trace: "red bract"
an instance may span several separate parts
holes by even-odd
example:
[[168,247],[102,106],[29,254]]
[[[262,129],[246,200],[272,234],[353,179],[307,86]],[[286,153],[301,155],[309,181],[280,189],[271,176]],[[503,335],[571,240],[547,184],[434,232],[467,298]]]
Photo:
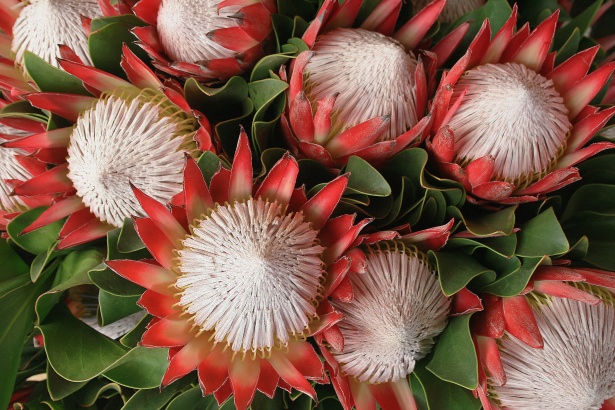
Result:
[[347,273],[353,269],[354,257],[347,252],[368,220],[355,224],[352,214],[330,218],[347,185],[347,175],[336,178],[308,200],[303,188],[294,188],[299,169],[296,160],[287,154],[275,164],[260,183],[253,183],[252,156],[247,137],[242,130],[231,169],[220,168],[207,185],[194,160],[188,158],[184,172],[183,208],[175,207],[171,210],[136,189],[134,190],[149,218],[135,218],[136,229],[155,261],[111,260],[106,264],[123,277],[147,288],[139,303],[156,318],[151,322],[141,341],[142,346],[170,347],[170,364],[162,382],[164,386],[196,369],[203,394],[214,394],[220,404],[233,393],[236,408],[247,409],[257,389],[272,398],[278,385],[287,390],[294,388],[315,398],[315,392],[308,380],[326,382],[323,365],[305,337],[321,335],[330,343],[338,343],[336,327],[342,316],[326,300],[341,292]]
[[515,5],[512,15],[492,40],[489,22],[485,22],[464,56],[442,78],[441,85],[434,99],[432,113],[433,118],[432,137],[428,144],[440,173],[461,182],[469,193],[469,199],[474,202],[518,203],[531,201],[578,180],[580,176],[574,165],[605,149],[615,147],[613,143],[601,142],[585,146],[615,113],[615,108],[600,110],[588,104],[604,85],[615,68],[615,63],[608,63],[587,74],[599,47],[594,47],[580,52],[559,65],[554,67],[555,52],[549,53],[558,17],[557,11],[530,33],[528,24],[516,31],[517,9]]
[[[467,30],[468,24],[460,26],[426,53],[428,62],[426,70],[421,57],[417,58],[414,53],[443,8],[446,1],[436,0],[396,31],[395,26],[402,4],[400,0],[382,1],[359,28],[351,28],[362,4],[361,0],[347,1],[340,5],[337,0],[327,0],[323,4],[316,18],[310,25],[302,38],[311,49],[300,54],[291,66],[287,97],[288,105],[281,122],[286,141],[296,155],[316,160],[330,167],[342,167],[351,155],[358,156],[374,164],[378,164],[404,149],[422,142],[431,120],[425,113],[435,69],[447,59]],[[281,78],[288,79],[284,70]]]
[[178,0],[141,0],[134,6],[134,13],[151,26],[135,28],[134,33],[140,40],[139,44],[153,58],[155,66],[167,73],[180,77],[193,77],[203,81],[224,80],[248,70],[264,55],[272,39],[271,14],[276,12],[276,5],[274,0],[210,0],[198,3]]

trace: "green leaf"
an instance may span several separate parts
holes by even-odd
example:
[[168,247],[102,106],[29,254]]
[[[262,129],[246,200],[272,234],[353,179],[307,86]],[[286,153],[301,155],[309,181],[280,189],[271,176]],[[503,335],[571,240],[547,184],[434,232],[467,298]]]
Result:
[[[0,261],[2,261],[2,269],[0,269],[0,289],[2,289],[1,285],[4,281],[23,276],[25,277],[29,270],[28,266],[6,240],[0,240]],[[0,292],[1,295],[5,292]]]
[[293,58],[293,55],[297,54],[298,50],[295,47],[295,50],[283,53],[269,55],[259,60],[253,69],[251,74],[250,81],[251,83],[260,80],[271,78],[270,72],[277,72],[282,65],[286,63]]
[[142,389],[137,391],[124,405],[121,410],[159,410],[165,407],[165,406],[185,385],[185,381],[183,384],[181,379],[164,388]]
[[453,383],[468,389],[475,389],[478,385],[478,365],[477,358],[469,327],[469,322],[471,315],[464,315],[450,318],[448,325],[440,336],[435,346],[432,359],[426,367],[430,371],[440,379]]
[[443,251],[437,252],[429,251],[430,259],[434,259],[437,266],[441,288],[446,296],[452,296],[463,288],[473,279],[482,275],[487,275],[495,279],[495,272],[485,267],[473,258],[461,252],[447,252]]
[[518,244],[516,253],[520,256],[535,257],[558,255],[566,253],[569,249],[569,243],[551,207],[537,216],[523,224],[520,230],[517,234],[518,238]]
[[588,248],[584,260],[600,268],[615,271],[615,259],[613,256],[613,249],[615,249],[615,217],[592,212],[585,211],[576,214],[573,218],[565,222],[564,227],[567,234],[573,242],[580,240],[584,235],[588,240]]
[[[579,214],[586,211],[595,212],[601,214],[615,216],[615,185],[605,184],[590,184],[583,185],[576,190],[570,198],[561,219],[562,224],[565,224],[567,220],[572,220]],[[587,200],[591,197],[591,201]]]
[[[4,409],[8,407],[10,397],[12,393],[26,336],[32,332],[35,316],[34,305],[37,298],[49,284],[47,280],[40,280],[36,283],[27,282],[0,296],[0,356],[2,360],[2,372],[0,372],[0,408]],[[27,278],[27,274],[22,275]]]
[[451,209],[455,218],[463,220],[468,231],[474,235],[479,236],[509,235],[513,232],[515,223],[515,212],[518,206],[511,206],[495,212],[489,212],[482,208],[466,207],[463,214],[457,209]]
[[131,31],[137,26],[142,26],[145,24],[132,16],[118,16],[118,17],[94,19],[92,22],[92,31],[88,39],[89,51],[94,67],[115,75],[122,78],[126,78],[126,74],[122,69],[120,65],[122,53],[122,47],[125,43],[139,58],[147,62],[148,56],[136,43],[137,38]]
[[30,275],[32,282],[36,282],[49,262],[55,259],[59,254],[54,252],[58,242],[56,241],[50,245],[46,253],[41,253],[36,256],[32,262],[30,266]]
[[286,98],[285,91],[288,87],[287,83],[280,80],[269,78],[253,82],[248,85],[249,89],[249,95],[255,107],[255,113],[252,128],[252,133],[253,139],[260,152],[268,146],[268,142],[272,137],[274,127],[285,107],[286,103]]
[[120,339],[120,343],[126,347],[131,348],[136,347],[141,340],[142,336],[152,319],[152,315],[145,315],[137,325]]
[[410,384],[416,405],[417,405],[417,410],[430,410],[427,400],[425,388],[422,384],[420,379],[416,376],[415,372],[410,374]]
[[477,410],[481,409],[481,401],[473,397],[471,391],[452,383],[448,383],[439,378],[422,366],[417,366],[413,373],[424,387],[427,400],[430,409],[444,409],[467,410]]
[[82,81],[70,74],[51,65],[41,58],[27,50],[24,54],[24,65],[28,74],[39,90],[46,92],[56,92],[72,94],[91,95],[83,85]]
[[202,173],[207,184],[209,185],[212,177],[219,169],[221,165],[221,162],[218,156],[213,153],[209,151],[205,151],[198,160],[197,163]]
[[553,50],[559,50],[563,47],[567,40],[569,40],[575,30],[578,30],[579,33],[585,33],[590,26],[595,17],[598,10],[602,4],[603,0],[599,0],[585,10],[557,31],[554,36],[553,45]]
[[113,381],[121,385],[138,389],[146,389],[159,387],[165,372],[169,364],[167,348],[150,348],[139,346],[132,349],[115,364],[113,368],[105,372],[104,376]]
[[121,387],[115,383],[110,383],[106,380],[102,379],[97,379],[91,381],[84,387],[78,391],[72,396],[81,407],[88,407],[92,406],[97,402],[99,398],[111,397],[121,392]]
[[[44,323],[39,327],[45,339],[45,347],[48,357],[49,363],[60,376],[67,380],[77,382],[90,380],[103,372],[112,365],[126,353],[126,349],[118,343],[106,337],[71,315],[67,308],[62,305],[56,305],[48,315]],[[79,366],[74,365],[79,362]]]
[[7,226],[7,232],[12,240],[19,246],[29,252],[35,255],[42,253],[46,253],[50,246],[57,240],[59,232],[63,225],[64,221],[62,220],[55,222],[33,231],[26,234],[21,234],[22,231],[31,224],[42,214],[46,207],[37,207],[21,214],[12,220]]
[[53,400],[57,401],[62,399],[74,393],[81,388],[87,384],[87,382],[72,382],[67,380],[63,378],[55,372],[51,366],[47,362],[47,387],[50,395]]
[[382,196],[380,197],[391,195],[391,188],[384,177],[373,167],[366,161],[356,156],[351,156],[343,172],[349,172],[350,176],[348,182],[347,193],[362,193],[373,196]]
[[578,28],[576,27],[568,39],[562,46],[557,53],[556,58],[555,64],[556,66],[560,64],[566,60],[571,57],[578,51],[579,45],[581,38],[581,34]]
[[530,258],[520,258],[520,265],[509,272],[506,272],[500,276],[494,281],[482,289],[481,292],[491,293],[498,296],[507,297],[518,295],[525,289],[532,275],[543,259],[543,257],[532,257]]
[[247,114],[247,109],[252,110],[252,104],[246,105],[244,104],[248,98],[248,85],[242,77],[235,76],[229,79],[223,86],[218,88],[206,86],[201,84],[192,78],[188,79],[184,86],[185,97],[191,107],[206,115],[209,120],[214,123],[233,118],[242,117]]
[[213,395],[209,395],[204,398],[199,387],[194,387],[178,396],[170,402],[166,410],[213,410],[219,408]]
[[138,251],[144,249],[145,247],[138,234],[136,231],[133,220],[130,218],[126,218],[121,228],[118,240],[117,241],[117,250],[121,253],[130,253]]
[[132,314],[143,310],[136,303],[140,296],[119,296],[100,290],[99,295],[100,321],[100,326],[105,326]]

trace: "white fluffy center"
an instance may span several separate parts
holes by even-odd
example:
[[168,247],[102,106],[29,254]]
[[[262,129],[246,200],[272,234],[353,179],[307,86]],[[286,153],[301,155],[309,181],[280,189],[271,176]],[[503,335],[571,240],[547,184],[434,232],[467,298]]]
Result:
[[188,313],[192,314],[195,322],[202,330],[215,330],[215,341],[227,343],[234,351],[257,351],[287,344],[291,335],[301,335],[307,328],[311,318],[316,317],[316,307],[323,271],[320,256],[323,250],[317,243],[317,231],[313,230],[300,213],[283,214],[282,206],[276,202],[270,203],[259,199],[231,205],[220,206],[210,215],[199,222],[189,237],[184,240],[183,249],[179,251],[178,278],[176,286],[182,290],[180,303]]
[[497,179],[513,182],[532,180],[545,173],[564,147],[571,124],[562,98],[553,87],[553,83],[522,64],[507,63],[482,65],[470,70],[463,75],[454,89],[456,98],[465,88],[468,92],[449,124],[455,135],[456,161],[464,164],[474,159],[489,155],[495,157],[495,171]]
[[77,122],[71,135],[68,151],[69,177],[82,200],[100,220],[118,227],[122,225],[125,218],[144,214],[130,187],[129,182],[159,202],[166,203],[183,188],[184,152],[189,150],[192,135],[177,116],[169,115],[161,105],[169,100],[159,97],[156,102],[142,95],[129,101],[121,97],[111,96],[101,99],[90,109],[84,112]]
[[344,320],[338,324],[344,336],[344,351],[334,353],[344,373],[353,376],[359,380],[372,383],[393,382],[405,377],[414,370],[416,361],[428,354],[434,343],[434,338],[440,334],[445,327],[450,303],[441,291],[437,278],[426,262],[415,254],[408,254],[397,251],[382,251],[378,250],[367,256],[367,273],[350,276],[354,291],[354,300],[350,303],[332,303],[344,316]]
[[414,76],[417,61],[414,56],[406,51],[396,40],[378,33],[359,29],[336,29],[318,38],[313,49],[314,55],[308,63],[304,72],[307,94],[315,110],[317,101],[335,93],[339,93],[334,107],[335,119],[330,135],[332,137],[355,125],[373,118],[385,115],[391,115],[391,127],[383,139],[392,139],[400,135],[417,123],[414,90]]
[[544,340],[544,349],[534,349],[512,337],[502,339],[501,359],[506,373],[507,381],[504,386],[494,388],[503,409],[532,410],[580,409],[587,410],[599,410],[605,400],[615,396],[615,309],[610,304],[602,303],[594,306],[573,300],[554,298],[550,306],[544,306],[534,311],[536,319]]
[[221,0],[162,0],[157,19],[157,26],[158,34],[167,55],[173,60],[194,63],[220,58],[233,57],[235,52],[226,48],[211,40],[207,35],[211,31],[218,29],[231,27],[239,25],[237,19],[230,17],[238,11],[239,7],[226,7],[218,12],[218,6]]
[[91,64],[88,48],[88,41],[81,22],[81,16],[92,18],[102,17],[102,13],[96,0],[31,0],[23,9],[19,15],[13,27],[13,38],[11,49],[16,55],[16,63],[23,64],[24,51],[30,51],[54,66],[59,67],[56,58],[60,56],[58,45],[68,45],[86,64]]

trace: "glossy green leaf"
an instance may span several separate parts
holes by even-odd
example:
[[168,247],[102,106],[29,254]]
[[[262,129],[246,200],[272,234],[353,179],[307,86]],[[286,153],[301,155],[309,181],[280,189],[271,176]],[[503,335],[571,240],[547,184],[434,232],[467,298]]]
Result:
[[254,104],[255,112],[252,128],[252,133],[253,139],[259,151],[263,150],[269,145],[269,141],[274,137],[274,130],[279,118],[285,107],[286,103],[286,99],[285,90],[289,87],[286,82],[270,78],[253,82],[249,84],[249,95]]
[[461,387],[457,384],[449,383],[437,377],[423,366],[417,366],[413,373],[424,387],[427,401],[430,409],[480,410],[481,406],[480,400],[473,396],[471,391]]
[[148,56],[136,43],[137,38],[131,31],[134,27],[144,25],[140,20],[129,17],[117,16],[121,18],[108,18],[94,19],[92,22],[92,31],[88,38],[88,43],[90,55],[94,66],[97,68],[122,78],[127,78],[120,65],[122,53],[122,46],[125,44],[140,58],[147,62]]
[[205,151],[198,160],[197,163],[204,177],[205,180],[209,186],[209,184],[213,176],[219,169],[221,165],[220,159],[213,153],[209,151]]
[[391,194],[391,188],[384,177],[372,166],[368,162],[357,156],[351,156],[348,160],[348,162],[343,171],[350,173],[347,189],[347,193],[353,192],[358,193],[363,193],[372,196],[387,196]]
[[[36,299],[49,285],[49,281],[42,278],[36,283],[27,282],[9,291],[0,297],[0,356],[2,364],[2,370],[0,374],[0,408],[7,409],[12,392],[20,362],[21,354],[27,335],[32,332],[35,318],[34,306]],[[27,278],[27,274],[22,275]]]
[[56,92],[72,94],[91,95],[83,85],[82,81],[68,73],[51,65],[38,56],[28,51],[24,52],[24,65],[28,74],[39,90],[46,92]]
[[72,382],[65,379],[58,375],[51,366],[47,363],[47,387],[50,395],[53,400],[60,400],[72,394],[87,384],[87,382]]
[[572,36],[574,31],[577,30],[581,33],[585,33],[591,24],[598,10],[602,4],[604,0],[598,0],[590,7],[589,7],[561,28],[556,31],[553,42],[553,50],[560,50],[566,42]]
[[130,253],[138,251],[144,249],[145,247],[138,234],[136,231],[133,220],[130,218],[126,218],[121,228],[118,240],[117,241],[117,250],[121,253]]
[[178,396],[170,402],[166,410],[215,410],[219,408],[213,395],[209,395],[204,398],[199,387],[194,387]]
[[191,78],[187,80],[184,86],[185,98],[191,107],[206,115],[211,122],[218,122],[232,118],[240,117],[246,114],[246,107],[243,103],[248,99],[248,85],[242,77],[235,76],[231,78],[221,87],[211,87],[203,85]]
[[575,242],[584,237],[588,238],[588,248],[584,260],[600,268],[610,270],[615,270],[615,259],[613,256],[613,249],[615,249],[615,217],[611,215],[606,215],[593,212],[584,211],[576,214],[564,224],[564,228],[571,241]]
[[454,217],[463,221],[468,231],[474,235],[479,236],[506,235],[510,235],[514,229],[515,223],[515,216],[516,206],[511,206],[495,212],[487,212],[484,208],[466,207],[462,213],[458,210],[450,210],[455,212]]
[[147,389],[161,386],[160,385],[164,374],[169,364],[168,357],[168,349],[164,348],[148,348],[139,346],[132,349],[115,364],[113,368],[105,372],[104,376],[113,381],[121,385],[138,389]]
[[482,265],[474,258],[461,252],[447,252],[443,251],[437,252],[429,251],[430,259],[434,260],[437,267],[440,284],[445,295],[450,296],[456,293],[467,285],[473,279],[481,275],[487,275],[492,278],[491,280],[495,279],[496,273]]
[[121,392],[121,387],[115,383],[111,383],[104,379],[100,378],[91,381],[78,391],[72,396],[81,407],[91,407],[97,402],[99,398],[111,397]]
[[[84,381],[94,378],[111,366],[126,353],[126,349],[118,343],[106,337],[71,315],[67,308],[61,305],[56,305],[48,315],[44,323],[39,327],[45,339],[45,347],[50,364],[58,374],[65,379],[76,382]],[[74,365],[80,363],[79,367]]]
[[259,60],[253,69],[250,78],[250,82],[253,82],[271,78],[270,72],[278,72],[280,67],[291,59],[297,54],[298,50],[295,46],[294,49],[287,52],[269,55]]
[[476,354],[469,327],[469,322],[471,315],[464,315],[450,318],[449,323],[439,338],[434,348],[433,356],[426,368],[436,376],[441,379],[458,385],[467,389],[475,389],[478,384],[478,364]]
[[557,53],[555,62],[556,66],[560,64],[566,60],[571,57],[578,51],[581,38],[581,34],[578,28],[575,28],[571,35],[567,40],[561,47]]
[[[2,282],[18,277],[23,276],[25,277],[29,270],[28,264],[23,260],[6,240],[0,240],[0,261],[2,261],[2,269],[0,269],[0,290]],[[0,295],[4,293],[0,291]]]
[[494,281],[482,289],[482,292],[490,293],[496,295],[506,297],[518,295],[523,291],[529,282],[530,278],[542,261],[544,257],[532,257],[528,258],[520,258],[520,266],[502,274]]
[[99,295],[100,323],[101,326],[105,326],[125,317],[142,310],[136,303],[140,296],[119,296],[100,290]]
[[565,253],[569,250],[569,243],[558,221],[552,208],[550,208],[523,224],[520,230],[517,234],[518,240],[518,244],[516,253],[520,256],[533,257],[541,257],[545,255],[557,255]]
[[58,255],[58,253],[54,252],[58,242],[53,242],[50,246],[46,253],[41,253],[36,256],[32,262],[30,266],[30,277],[32,282],[36,282],[39,277],[49,262],[55,259]]
[[416,405],[417,405],[417,410],[430,410],[427,400],[426,392],[425,387],[421,382],[421,380],[416,376],[415,372],[410,374],[410,384]]
[[[615,216],[615,185],[605,184],[589,184],[580,186],[573,194],[570,198],[561,219],[562,224],[565,224],[568,219],[573,220],[575,216],[585,211],[595,212],[596,213]],[[591,197],[591,201],[587,200]]]
[[49,248],[57,239],[59,233],[64,221],[62,220],[55,222],[43,227],[22,235],[21,232],[38,218],[47,207],[37,207],[21,214],[12,220],[7,226],[7,232],[12,240],[19,246],[29,252],[35,255],[42,253],[46,253]]
[[168,402],[187,384],[181,379],[164,388],[140,389],[125,403],[121,410],[158,410],[163,409]]

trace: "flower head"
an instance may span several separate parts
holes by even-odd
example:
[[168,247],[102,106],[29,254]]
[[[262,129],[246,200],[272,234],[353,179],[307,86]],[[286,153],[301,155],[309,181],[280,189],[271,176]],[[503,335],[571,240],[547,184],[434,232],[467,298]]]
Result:
[[123,64],[131,79],[142,88],[96,69],[65,60],[61,62],[63,68],[81,79],[93,89],[102,93],[98,98],[68,94],[32,93],[27,97],[31,104],[50,111],[75,122],[74,126],[41,133],[6,143],[6,147],[36,149],[45,148],[59,148],[61,152],[56,159],[56,166],[16,187],[15,194],[26,196],[36,196],[42,194],[57,194],[56,202],[25,230],[25,233],[70,215],[60,233],[60,248],[83,243],[105,235],[112,228],[122,226],[124,219],[144,213],[130,187],[131,182],[157,199],[166,202],[182,190],[182,171],[185,154],[196,155],[197,147],[210,149],[209,125],[204,117],[197,115],[202,126],[197,130],[197,121],[182,96],[172,89],[166,88],[164,93],[158,91],[163,86],[153,73],[125,47]]
[[[331,304],[345,316],[338,326],[344,341],[343,351],[330,346],[330,368],[336,389],[345,409],[374,407],[377,401],[383,408],[414,408],[414,401],[407,377],[414,369],[416,362],[426,356],[433,347],[434,340],[445,328],[449,311],[450,303],[441,290],[438,280],[425,255],[412,245],[406,246],[399,242],[381,242],[367,246],[364,272],[350,276],[355,298],[350,303],[338,301]],[[434,233],[426,233],[429,238]]]
[[560,409],[567,408],[600,410],[606,401],[615,398],[615,313],[612,297],[606,294],[603,303],[592,305],[569,299],[551,298],[545,303],[533,308],[535,317],[544,339],[543,349],[534,349],[513,337],[507,336],[501,340],[500,354],[507,381],[504,386],[493,386],[492,399],[498,402],[501,409]]
[[272,33],[271,14],[276,12],[275,2],[270,0],[208,0],[204,1],[184,0],[141,0],[134,7],[134,14],[152,26],[141,28],[136,28],[134,32],[140,40],[140,44],[153,58],[156,66],[167,73],[182,77],[194,77],[201,80],[224,80],[248,70],[264,55]]
[[298,163],[288,155],[279,160],[260,183],[253,183],[251,152],[246,134],[242,130],[231,169],[220,168],[208,186],[195,162],[188,158],[184,172],[184,214],[172,213],[160,203],[135,188],[135,193],[150,218],[135,218],[137,232],[158,263],[123,260],[107,261],[108,265],[120,275],[147,288],[139,303],[156,318],[151,322],[141,342],[145,346],[170,347],[170,364],[162,382],[163,387],[197,368],[203,394],[214,393],[219,403],[233,394],[236,408],[245,409],[250,405],[257,389],[272,398],[277,385],[289,390],[294,388],[315,398],[315,392],[308,380],[325,381],[323,365],[306,338],[335,328],[341,316],[326,300],[343,281],[350,267],[350,256],[345,254],[367,221],[354,224],[352,215],[330,217],[347,185],[347,176],[339,176],[308,200],[303,189],[294,187],[298,173]]
[[[421,59],[413,53],[444,6],[444,1],[435,1],[395,32],[394,28],[401,6],[401,1],[382,1],[359,28],[351,28],[362,2],[351,1],[340,4],[335,0],[325,2],[303,37],[311,50],[300,54],[292,67],[289,80],[288,109],[282,119],[283,130],[288,143],[296,154],[315,159],[329,166],[343,166],[352,154],[374,163],[380,163],[410,145],[420,143],[431,119],[424,116],[427,103],[428,84],[433,76],[432,71],[426,72]],[[437,62],[444,63],[468,27],[464,25],[452,33],[433,50]]]
[[527,25],[515,32],[517,9],[515,5],[512,15],[502,29],[490,40],[490,23],[486,21],[464,57],[443,77],[442,84],[434,100],[434,135],[428,145],[434,155],[440,171],[449,177],[459,180],[470,194],[470,201],[477,202],[519,203],[536,200],[540,196],[578,180],[580,176],[574,165],[602,150],[615,146],[605,142],[584,146],[615,113],[615,108],[600,110],[588,105],[615,69],[615,63],[609,63],[588,74],[591,63],[599,48],[595,47],[580,52],[558,66],[554,66],[555,53],[547,53],[552,44],[558,16],[557,12],[543,22],[530,34]]

